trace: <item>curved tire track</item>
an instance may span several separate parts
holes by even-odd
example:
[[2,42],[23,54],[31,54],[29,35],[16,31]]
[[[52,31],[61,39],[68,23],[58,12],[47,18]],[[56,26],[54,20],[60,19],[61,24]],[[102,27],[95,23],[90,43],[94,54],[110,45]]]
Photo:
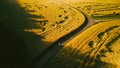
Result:
[[[82,12],[81,10],[74,7],[68,4],[58,1],[55,1],[51,0],[54,2],[59,2],[63,4],[72,8],[73,9],[74,9],[79,12],[83,14],[85,18],[85,20],[83,24],[78,28],[70,33],[62,37],[55,42],[53,43],[41,53],[37,56],[35,60],[31,63],[29,68],[44,68],[45,64],[48,63],[51,58],[52,57],[64,46],[60,46],[63,45],[68,42],[75,37],[85,30],[85,29],[89,27],[95,23],[95,21],[89,17],[86,13]],[[83,68],[84,66],[85,62],[84,64],[83,62]],[[99,21],[101,21],[100,19]]]

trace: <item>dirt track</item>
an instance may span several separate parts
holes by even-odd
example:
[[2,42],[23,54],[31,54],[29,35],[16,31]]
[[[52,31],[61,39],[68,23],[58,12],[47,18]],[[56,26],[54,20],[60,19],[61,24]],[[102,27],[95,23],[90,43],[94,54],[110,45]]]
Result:
[[[52,2],[58,4],[56,3],[61,3],[70,7],[81,13],[85,16],[85,20],[84,24],[74,31],[61,38],[57,41],[55,42],[51,45],[49,46],[52,46],[48,49],[44,51],[46,52],[42,52],[44,53],[39,55],[39,57],[38,55],[35,61],[34,60],[32,64],[34,64],[30,67],[35,68],[42,68],[46,65],[45,64],[49,62],[49,59],[51,59],[51,57],[55,55],[64,45],[75,37],[81,33],[89,27],[96,23],[97,22],[106,21],[113,20],[115,19],[103,20],[96,20],[91,18],[85,13],[81,10],[77,8],[76,8],[73,6],[63,2],[51,0]],[[84,63],[83,63],[82,67],[84,67]]]

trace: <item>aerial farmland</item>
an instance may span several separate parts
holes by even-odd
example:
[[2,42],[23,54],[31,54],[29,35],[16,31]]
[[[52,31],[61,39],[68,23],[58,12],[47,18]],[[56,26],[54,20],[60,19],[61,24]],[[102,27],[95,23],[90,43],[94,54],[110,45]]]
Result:
[[1,50],[1,59],[2,64],[0,68],[120,68],[120,35],[120,1],[118,0],[105,0],[107,1],[101,0],[53,0],[3,0],[5,1],[0,1],[1,2],[0,7],[1,11],[0,12],[0,34]]

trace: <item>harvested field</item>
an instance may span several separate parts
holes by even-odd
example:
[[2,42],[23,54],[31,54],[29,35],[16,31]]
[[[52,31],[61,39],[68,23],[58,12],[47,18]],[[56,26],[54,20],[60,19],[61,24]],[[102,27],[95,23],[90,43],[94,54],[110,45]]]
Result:
[[81,1],[74,3],[70,3],[74,5],[72,6],[78,7],[76,8],[80,9],[85,12],[90,16],[93,18],[98,19],[112,18],[117,19],[115,18],[120,18],[120,1],[112,1],[114,0],[105,1],[101,0],[101,1],[94,0],[96,1]]
[[94,67],[97,68],[105,68],[109,67],[108,68],[112,67],[113,68],[117,67],[119,68],[119,65],[120,61],[119,63],[120,58],[117,56],[120,56],[120,51],[119,47],[120,41],[120,20],[116,20],[118,21],[111,21],[105,22],[101,22],[95,25],[94,25],[86,30],[82,33],[69,42],[50,60],[46,67],[46,68],[50,67],[65,68],[91,68],[89,67],[94,68]]
[[107,1],[101,0],[54,0],[1,0],[0,9],[2,9],[0,12],[0,29],[1,51],[1,60],[3,64],[0,68],[21,68],[19,67],[26,68],[120,68],[120,57],[119,59],[120,53],[120,20],[120,1],[118,0],[105,0]]
[[31,63],[32,60],[36,58],[36,56],[44,51],[44,49],[45,49],[54,42],[58,40],[60,38],[64,36],[73,31],[79,27],[84,23],[85,19],[81,12],[79,12],[72,8],[63,4],[56,2],[55,2],[51,0],[44,0],[46,1],[40,0],[3,0],[5,1],[0,1],[1,2],[0,9],[2,9],[0,12],[0,20],[3,21],[3,26],[4,26],[17,36],[21,38],[25,43],[26,52],[25,50],[26,56],[26,60],[25,58],[26,63]]

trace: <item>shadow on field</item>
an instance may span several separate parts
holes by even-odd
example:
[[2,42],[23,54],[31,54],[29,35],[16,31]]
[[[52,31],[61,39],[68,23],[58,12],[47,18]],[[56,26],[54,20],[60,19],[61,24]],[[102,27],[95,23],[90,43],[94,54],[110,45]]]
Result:
[[[56,54],[58,55],[53,56],[46,65],[43,65],[45,66],[41,68],[117,68],[117,65],[112,64],[101,61],[100,58],[101,58],[105,57],[103,56],[100,57],[96,59],[92,58],[94,57],[89,57],[88,59],[89,54],[88,56],[88,52],[87,52],[83,54],[79,52],[81,51],[72,48],[73,47],[70,47],[62,49]],[[91,63],[91,59],[93,59],[92,61]],[[81,50],[83,48],[79,49]]]
[[[32,64],[30,65],[30,68],[38,68],[38,67],[43,68],[47,63],[49,63],[49,60],[51,60],[53,56],[57,54],[59,52],[59,50],[61,50],[65,46],[61,44],[70,39],[71,37],[78,33],[83,31],[84,28],[86,28],[86,26],[88,25],[88,19],[86,15],[84,15],[85,16],[85,20],[84,23],[79,27],[73,31],[60,38],[58,40],[52,43],[49,47],[47,47],[42,53],[39,54],[38,56],[36,57],[36,59],[32,62]],[[51,57],[49,57],[49,59],[47,59],[47,62],[45,56],[49,56],[49,54],[51,54]],[[39,66],[36,66],[36,64],[41,64]],[[44,62],[42,60],[44,60]],[[52,68],[51,66],[50,68]],[[54,68],[56,68],[55,66]],[[47,57],[48,58],[48,57]]]
[[28,67],[28,63],[29,65],[33,59],[39,54],[39,48],[42,48],[41,44],[42,46],[45,43],[50,43],[48,42],[42,41],[42,40],[44,37],[36,35],[32,33],[29,33],[23,31],[26,29],[38,29],[39,27],[35,25],[36,20],[32,20],[28,18],[39,18],[39,16],[33,15],[32,15],[27,12],[30,12],[23,9],[25,8],[21,8],[18,3],[17,5],[17,3],[16,0],[0,0],[0,62],[3,64],[0,64],[0,68],[26,68]]
[[26,52],[25,54],[26,50],[25,45],[23,40],[22,40],[16,36],[7,29],[4,27],[0,25],[0,61],[2,64],[1,63],[0,68],[24,68],[25,64],[25,60],[24,62],[26,54]]

